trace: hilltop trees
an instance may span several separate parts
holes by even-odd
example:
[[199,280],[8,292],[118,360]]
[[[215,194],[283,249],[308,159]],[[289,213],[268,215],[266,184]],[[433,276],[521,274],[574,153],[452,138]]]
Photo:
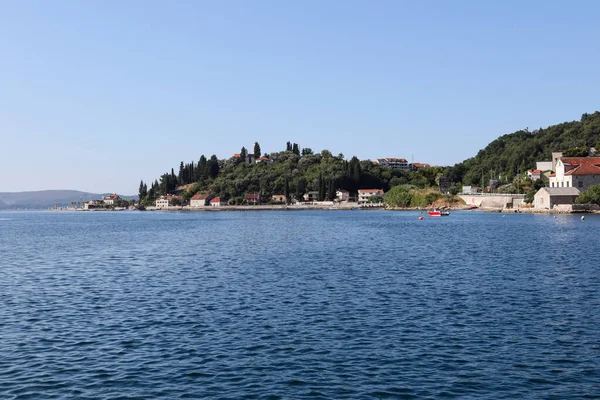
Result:
[[[319,200],[335,200],[337,189],[345,189],[355,198],[359,188],[377,188],[386,191],[395,185],[412,184],[422,187],[434,186],[441,169],[434,169],[430,171],[426,168],[415,171],[390,169],[366,160],[361,161],[355,156],[346,161],[343,154],[334,155],[328,149],[317,153],[309,148],[300,149],[297,143],[287,142],[286,151],[269,153],[272,163],[248,163],[237,157],[220,161],[215,154],[208,158],[201,154],[197,163],[180,162],[178,175],[172,170],[162,175],[145,190],[141,182],[139,191],[142,204],[149,205],[161,195],[180,193],[184,199],[188,199],[199,191],[209,192],[214,196],[219,196],[224,200],[239,203],[246,193],[258,193],[264,198],[269,198],[275,194],[284,194],[289,201],[293,199],[301,200],[304,194],[310,191],[317,191]],[[257,141],[254,147],[254,157],[262,151]],[[243,146],[240,155],[248,154]]]
[[261,157],[261,150],[260,146],[258,142],[255,142],[254,147],[254,152],[253,154],[255,159],[259,159],[257,158]]
[[493,141],[475,156],[453,166],[445,171],[445,176],[453,182],[461,182],[466,185],[474,185],[485,187],[490,179],[497,179],[500,175],[508,181],[534,167],[536,161],[551,160],[551,152],[563,152],[565,156],[587,156],[592,148],[600,149],[600,111],[592,114],[583,114],[580,121],[567,122],[531,131],[527,129],[517,131],[511,134],[504,135]]

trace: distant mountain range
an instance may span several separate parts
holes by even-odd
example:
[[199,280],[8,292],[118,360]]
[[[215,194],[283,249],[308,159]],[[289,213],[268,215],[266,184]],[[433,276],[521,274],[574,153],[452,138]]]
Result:
[[[0,209],[44,209],[54,207],[55,204],[59,207],[71,206],[71,202],[77,202],[100,199],[109,193],[102,194],[85,192],[73,190],[46,190],[42,191],[14,192],[0,192]],[[123,199],[129,200],[136,199],[137,201],[137,196],[132,196],[118,195]]]

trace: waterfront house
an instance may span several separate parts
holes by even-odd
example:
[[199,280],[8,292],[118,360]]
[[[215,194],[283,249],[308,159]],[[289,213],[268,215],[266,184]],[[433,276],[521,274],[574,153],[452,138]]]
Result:
[[115,193],[108,195],[103,197],[102,200],[104,204],[109,205],[114,205],[116,201],[121,200],[119,196]]
[[384,193],[384,191],[380,189],[362,189],[358,190],[358,203],[360,204],[367,203],[371,197],[383,197]]
[[175,199],[179,202],[179,205],[182,201],[181,197],[168,194],[168,195],[165,196],[161,196],[157,199],[156,200],[155,204],[156,208],[164,208],[172,206],[174,204],[172,204]]
[[256,205],[260,203],[260,195],[257,193],[248,193],[250,194],[246,194],[244,198],[244,202],[247,204]]
[[572,206],[575,202],[580,192],[577,188],[571,187],[543,187],[534,195],[534,207],[537,209],[545,209],[550,210],[558,208],[564,208],[566,209]]
[[221,199],[220,197],[216,197],[211,200],[210,201],[210,205],[213,207],[220,207],[225,205],[225,202],[221,201]]
[[341,202],[342,201],[348,201],[350,196],[350,195],[349,191],[342,189],[337,189],[336,192],[336,199]]
[[318,197],[319,193],[318,191],[309,191],[303,195],[303,198],[305,202],[313,202],[318,201]]
[[193,207],[201,207],[206,206],[208,201],[210,201],[211,197],[209,194],[196,193],[190,200],[190,206]]
[[586,190],[591,185],[596,184],[600,184],[600,157],[561,157],[556,162],[556,167],[555,172],[550,177],[550,181],[549,186],[552,188],[575,187],[582,191]]
[[169,200],[170,200],[169,196],[161,196],[156,200],[155,204],[156,208],[162,208],[169,207]]
[[84,210],[95,209],[93,208],[102,207],[104,204],[105,203],[101,200],[91,200],[89,201],[84,203]]
[[277,195],[272,195],[272,201],[280,203],[286,203],[287,199],[285,195],[279,195],[275,194]]

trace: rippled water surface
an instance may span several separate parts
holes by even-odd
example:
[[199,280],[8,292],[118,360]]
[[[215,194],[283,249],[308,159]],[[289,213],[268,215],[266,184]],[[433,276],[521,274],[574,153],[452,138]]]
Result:
[[418,220],[418,212],[355,211],[297,212],[113,213],[0,213],[0,399],[146,399],[155,398],[274,399],[487,398],[508,399],[531,398],[600,398],[600,217],[559,216],[457,212],[446,218]]

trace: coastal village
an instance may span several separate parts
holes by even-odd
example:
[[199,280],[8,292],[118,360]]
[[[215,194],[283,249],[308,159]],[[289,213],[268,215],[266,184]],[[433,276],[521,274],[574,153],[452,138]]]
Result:
[[[146,207],[150,210],[156,210],[176,208],[185,209],[201,209],[205,207],[215,208],[236,206],[260,206],[264,207],[289,206],[320,208],[381,208],[385,206],[383,199],[385,192],[380,188],[374,188],[358,189],[354,198],[348,190],[337,188],[333,199],[327,200],[319,200],[320,191],[310,190],[303,194],[301,200],[284,194],[276,194],[266,197],[257,192],[245,193],[242,204],[235,204],[231,199],[227,201],[208,192],[197,192],[187,202],[182,196],[173,194],[162,195],[156,199],[154,207]],[[414,171],[432,166],[426,163],[410,162],[404,158],[378,158],[372,163],[383,167],[397,170]],[[251,154],[236,153],[229,159],[243,162],[249,165],[254,165],[263,163],[272,164],[273,160],[267,156],[256,157]]]
[[[531,199],[522,193],[502,193],[496,190],[499,184],[498,180],[490,180],[490,184],[485,189],[477,186],[462,186],[462,191],[456,193],[459,203],[448,208],[463,209],[478,209],[515,212],[592,212],[599,211],[600,207],[594,204],[578,204],[578,198],[581,192],[586,191],[591,185],[600,184],[600,157],[593,156],[581,157],[566,157],[560,152],[554,152],[550,160],[536,162],[535,167],[526,172],[527,179],[535,186],[539,187]],[[384,197],[386,193],[382,188],[362,188],[353,193],[341,188],[336,188],[334,194],[327,199],[317,190],[308,190],[299,197],[283,193],[277,193],[266,196],[257,191],[245,193],[241,199],[224,198],[217,194],[200,190],[187,199],[180,194],[159,195],[151,206],[144,207],[148,210],[183,210],[253,209],[312,208],[337,209],[353,209],[390,208]],[[139,207],[139,203],[127,202],[114,193],[83,203],[83,210],[131,209]],[[431,164],[410,162],[403,158],[379,158],[371,163],[387,169],[409,171],[415,171],[425,168],[431,168]],[[250,165],[269,164],[275,162],[267,155],[258,157],[248,154],[237,153],[230,159]],[[442,185],[443,179],[440,179],[439,193],[450,194]],[[425,208],[434,208],[435,204],[428,204]]]

